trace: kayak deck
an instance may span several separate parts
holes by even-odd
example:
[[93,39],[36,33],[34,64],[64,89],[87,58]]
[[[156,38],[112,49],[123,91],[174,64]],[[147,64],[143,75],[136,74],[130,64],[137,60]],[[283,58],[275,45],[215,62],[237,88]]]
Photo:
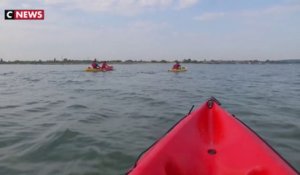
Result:
[[248,127],[236,118],[223,109],[215,100],[209,100],[196,110],[185,117],[172,128],[168,133],[145,152],[139,159],[134,166],[128,173],[130,175],[276,175],[295,175],[299,173],[290,165],[274,150]]

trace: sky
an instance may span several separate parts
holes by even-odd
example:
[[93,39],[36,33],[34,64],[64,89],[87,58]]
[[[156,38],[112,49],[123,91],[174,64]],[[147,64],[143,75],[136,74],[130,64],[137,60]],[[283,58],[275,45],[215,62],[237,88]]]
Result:
[[[47,60],[68,58],[76,60],[87,59],[125,60],[129,59],[140,60],[172,60],[179,59],[212,60],[243,60],[256,59],[261,60],[300,59],[300,0],[71,0],[0,0],[0,56],[4,60]],[[4,9],[45,9],[45,20],[39,21],[4,20]]]

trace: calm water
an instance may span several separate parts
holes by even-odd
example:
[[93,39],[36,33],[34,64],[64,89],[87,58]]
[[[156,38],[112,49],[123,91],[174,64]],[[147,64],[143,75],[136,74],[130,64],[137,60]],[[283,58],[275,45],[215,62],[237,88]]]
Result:
[[33,65],[0,65],[0,174],[19,175],[78,175],[89,174],[112,175],[123,174],[134,162],[138,154],[150,145],[173,125],[177,121],[187,113],[192,105],[199,105],[211,96],[217,97],[224,107],[255,130],[292,164],[300,171],[300,65],[186,65],[190,70],[185,73],[174,74],[166,71],[171,65],[167,64],[143,64],[139,65],[115,65],[116,70],[112,72],[100,73],[87,73],[82,71],[87,65],[45,65],[41,66]]

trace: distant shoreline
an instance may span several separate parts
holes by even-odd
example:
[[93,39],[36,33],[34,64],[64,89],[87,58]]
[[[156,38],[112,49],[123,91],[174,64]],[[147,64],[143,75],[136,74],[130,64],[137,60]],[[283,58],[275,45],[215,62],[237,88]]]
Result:
[[[300,64],[300,59],[279,60],[267,60],[263,61],[257,60],[203,60],[201,61],[197,60],[185,59],[178,62],[181,62],[179,63],[198,64]],[[3,64],[28,64],[49,65],[62,65],[83,64],[90,64],[92,60],[69,60],[67,59],[59,60],[53,59],[55,60],[50,60],[44,61],[40,60],[36,61],[37,60],[31,61],[22,61],[18,60],[12,61],[5,61],[1,59],[0,60],[0,65]],[[161,61],[153,60],[149,61],[137,60],[124,60],[126,61],[118,60],[109,60],[111,61],[106,61],[110,64],[134,64],[155,63],[174,63],[174,61],[160,60]],[[101,62],[104,60],[100,60],[97,62]]]

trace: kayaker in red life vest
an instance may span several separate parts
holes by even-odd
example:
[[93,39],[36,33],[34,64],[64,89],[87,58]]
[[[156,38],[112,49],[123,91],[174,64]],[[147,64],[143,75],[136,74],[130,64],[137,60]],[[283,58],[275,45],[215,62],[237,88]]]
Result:
[[173,69],[181,69],[181,66],[179,62],[177,60],[175,65],[173,65]]
[[109,67],[106,61],[103,61],[101,68],[102,69],[107,69]]
[[99,66],[96,59],[95,58],[91,65],[93,69],[95,69],[99,68]]

